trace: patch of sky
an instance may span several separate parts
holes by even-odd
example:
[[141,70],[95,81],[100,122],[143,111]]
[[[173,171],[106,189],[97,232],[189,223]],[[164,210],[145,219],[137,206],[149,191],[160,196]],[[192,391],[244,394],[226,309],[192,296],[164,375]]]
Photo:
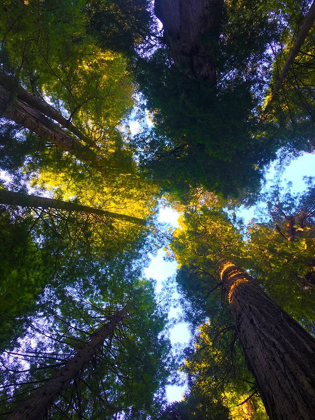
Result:
[[[282,164],[278,160],[272,163],[266,174],[266,181],[262,191],[262,193],[267,192],[270,188],[278,183],[280,187],[285,187],[289,181],[291,185],[291,193],[297,193],[302,192],[306,189],[306,185],[303,179],[310,177],[315,177],[315,153],[304,153],[295,159],[290,161],[288,165]],[[259,209],[266,208],[266,204],[264,201],[260,201],[256,204],[248,208],[241,206],[237,212],[237,216],[243,219],[244,223],[248,223],[260,213]]]
[[[163,287],[167,288],[173,283],[177,268],[177,261],[169,261],[166,250],[161,248],[155,257],[151,256],[151,262],[148,268],[145,269],[145,277],[156,280],[156,293],[159,294],[163,293]],[[183,314],[182,310],[179,304],[179,296],[175,290],[171,286],[172,296],[172,300],[174,304],[171,308],[168,315],[170,325],[172,325],[170,332],[170,339],[175,353],[178,354],[185,347],[186,347],[191,339],[191,335],[189,331],[189,327],[187,323],[181,321]],[[178,228],[178,223],[179,213],[170,207],[160,207],[158,221],[161,223],[165,223],[173,228]],[[185,383],[184,386],[170,385],[166,387],[166,394],[168,402],[172,402],[181,400],[187,387]],[[185,382],[185,378],[180,376],[181,380]]]
[[[275,161],[266,172],[266,181],[262,192],[266,191],[278,182],[284,186],[288,182],[292,182],[292,192],[303,192],[305,189],[305,184],[302,178],[315,176],[315,154],[304,153],[286,165],[281,165],[279,160]],[[156,280],[156,292],[161,293],[164,284],[172,281],[176,273],[177,265],[176,261],[169,261],[167,257],[166,250],[160,249],[155,257],[151,257],[151,262],[148,268],[145,269],[145,277]],[[169,315],[170,322],[174,324],[170,332],[171,343],[175,349],[179,349],[183,348],[189,344],[191,337],[188,324],[183,322],[174,322],[175,319],[180,320],[182,317],[182,310],[178,305],[170,310]],[[159,222],[168,224],[172,227],[177,228],[178,224],[179,213],[169,207],[161,207],[159,211]],[[171,385],[166,388],[167,401],[172,402],[182,400],[184,393],[188,386],[185,385],[181,386]],[[260,202],[258,204],[249,208],[242,207],[237,211],[237,216],[243,218],[245,223],[248,223],[256,214],[258,207],[262,207],[266,203]],[[175,293],[174,300],[178,298]]]

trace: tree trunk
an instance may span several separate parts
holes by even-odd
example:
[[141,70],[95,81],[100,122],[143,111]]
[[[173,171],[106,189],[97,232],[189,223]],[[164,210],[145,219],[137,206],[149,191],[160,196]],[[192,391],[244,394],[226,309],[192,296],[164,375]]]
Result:
[[93,141],[87,137],[74,126],[70,121],[66,119],[57,111],[50,105],[43,100],[33,95],[27,91],[17,84],[15,80],[5,74],[0,72],[0,84],[5,90],[9,90],[11,92],[15,92],[18,98],[47,116],[53,119],[57,122],[64,128],[65,128],[74,134],[80,139],[90,146],[94,145]]
[[42,114],[39,110],[30,106],[19,99],[10,104],[12,98],[9,91],[4,88],[0,85],[0,113],[12,120],[51,142],[59,148],[70,153],[82,161],[97,167],[102,167],[102,160],[88,147],[83,145],[76,139],[68,134]]
[[155,0],[155,15],[163,22],[164,33],[163,37],[165,42],[170,48],[175,65],[184,67],[190,76],[205,79],[215,86],[217,78],[214,55],[217,49],[222,19],[224,0]]
[[298,34],[288,57],[283,67],[279,77],[276,82],[272,92],[272,95],[266,107],[269,107],[272,102],[277,95],[280,88],[293,63],[301,48],[305,40],[315,21],[315,1],[313,1],[309,11],[304,20],[301,28]]
[[135,223],[141,225],[145,225],[146,221],[142,219],[135,217],[112,212],[100,209],[90,207],[71,202],[67,202],[59,200],[44,197],[40,197],[23,193],[19,193],[5,190],[0,190],[0,203],[6,205],[12,205],[24,207],[30,207],[47,209],[50,208],[69,211],[84,212],[91,214],[95,214],[99,215],[113,218],[126,221],[131,223]]
[[47,410],[59,396],[61,392],[67,388],[73,380],[77,377],[81,370],[91,359],[96,352],[102,345],[106,339],[112,335],[117,325],[127,315],[127,306],[126,306],[112,317],[110,321],[93,334],[91,341],[69,361],[50,379],[43,385],[36,390],[32,397],[28,399],[25,403],[8,418],[8,420],[40,420],[45,414]]
[[315,340],[293,319],[273,302],[259,286],[242,270],[229,261],[221,261],[219,270],[224,292],[228,299],[238,334],[248,365],[254,376],[268,415],[271,420],[313,420],[315,411]]

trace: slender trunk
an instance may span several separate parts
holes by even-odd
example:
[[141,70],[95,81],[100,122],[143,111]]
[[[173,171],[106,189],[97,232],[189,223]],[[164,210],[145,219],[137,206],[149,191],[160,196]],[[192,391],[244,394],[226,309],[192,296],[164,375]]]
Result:
[[211,84],[215,85],[217,80],[215,61],[214,57],[218,47],[218,43],[223,12],[224,0],[155,0],[155,10],[156,16],[160,19],[163,24],[164,33],[163,37],[165,42],[170,48],[175,65],[184,67],[189,75],[195,78],[200,78],[208,80]]
[[19,193],[5,190],[0,190],[0,203],[6,205],[12,205],[24,207],[44,208],[45,209],[52,208],[61,210],[81,212],[85,212],[91,214],[95,214],[99,215],[113,218],[126,221],[131,223],[135,223],[141,225],[145,225],[146,221],[142,219],[135,217],[112,212],[100,209],[90,207],[71,202],[67,202],[59,200],[44,197],[40,197],[23,193]]
[[78,375],[83,367],[88,363],[96,352],[102,345],[106,339],[112,335],[118,323],[120,323],[127,313],[127,306],[126,306],[112,317],[110,321],[98,330],[92,337],[91,341],[70,360],[66,363],[64,367],[57,371],[54,376],[43,385],[37,389],[33,395],[18,409],[7,419],[10,420],[40,420],[45,414],[47,410],[54,402],[58,397],[62,391],[66,389],[70,384]]
[[47,116],[53,119],[57,122],[64,128],[65,128],[74,134],[80,139],[90,146],[94,145],[93,141],[87,137],[74,126],[70,121],[65,118],[57,111],[50,105],[43,100],[33,95],[24,89],[16,83],[14,79],[0,72],[0,84],[3,88],[12,92],[16,92],[17,98],[31,106]]
[[100,168],[103,161],[88,147],[83,145],[76,139],[69,135],[58,126],[52,122],[38,110],[30,106],[23,101],[17,99],[14,104],[10,104],[10,93],[0,85],[0,113],[3,113],[5,117],[12,120],[28,129],[45,138],[59,148],[70,153],[82,161]]
[[271,420],[313,420],[315,411],[315,340],[293,319],[273,302],[259,286],[242,270],[229,261],[221,261],[219,270],[224,292],[228,299],[237,330],[239,339],[243,348],[247,363],[254,376],[268,415]]
[[315,1],[313,1],[309,11],[305,18],[301,28],[298,34],[288,57],[283,67],[280,75],[274,86],[271,98],[267,106],[269,106],[274,99],[277,95],[280,88],[293,63],[301,48],[305,40],[315,21]]

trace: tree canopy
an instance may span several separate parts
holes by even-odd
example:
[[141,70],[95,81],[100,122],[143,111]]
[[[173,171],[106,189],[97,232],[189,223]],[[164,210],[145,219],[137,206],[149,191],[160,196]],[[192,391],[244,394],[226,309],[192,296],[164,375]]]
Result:
[[[310,178],[304,193],[294,194],[276,185],[263,195],[260,190],[267,165],[276,158],[314,151],[314,2],[303,0],[166,1],[130,0],[59,0],[4,0],[0,16],[0,261],[0,371],[2,392],[0,414],[9,418],[67,418],[184,419],[295,419],[298,411],[304,420],[311,420],[315,392],[311,353],[314,349],[314,214],[314,184]],[[179,263],[176,277],[185,319],[191,324],[192,340],[179,364],[173,355],[168,337],[169,325],[167,318],[171,296],[157,296],[153,282],[142,277],[150,255],[170,241],[169,256]],[[188,376],[188,389],[181,402],[166,404],[165,387],[177,367]],[[166,231],[156,220],[161,198],[182,213],[179,229]],[[236,215],[239,204],[249,205],[260,199],[267,203],[263,216],[244,227]],[[31,414],[41,392],[50,397]],[[60,384],[66,371],[68,380]]]

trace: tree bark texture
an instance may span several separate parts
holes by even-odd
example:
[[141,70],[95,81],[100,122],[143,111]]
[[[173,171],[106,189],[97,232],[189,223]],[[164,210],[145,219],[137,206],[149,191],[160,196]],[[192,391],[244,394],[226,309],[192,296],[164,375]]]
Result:
[[164,41],[170,48],[175,65],[185,67],[191,76],[208,80],[211,84],[216,85],[217,77],[215,63],[215,54],[217,50],[223,11],[224,0],[155,0],[155,14],[160,19],[163,24],[164,32]]
[[0,190],[0,203],[6,205],[12,205],[24,207],[42,208],[45,209],[52,208],[60,210],[72,211],[81,212],[85,212],[91,214],[95,214],[108,217],[126,221],[131,223],[135,223],[141,225],[145,225],[146,221],[142,219],[135,217],[112,212],[100,209],[90,207],[71,202],[67,202],[59,200],[20,193],[4,190]]
[[62,368],[49,380],[42,386],[37,389],[31,398],[27,400],[24,404],[9,417],[8,420],[38,420],[42,419],[48,409],[58,397],[62,391],[66,389],[77,376],[83,367],[88,363],[99,348],[101,347],[105,340],[113,334],[117,324],[121,322],[127,313],[127,306],[126,306],[112,317],[110,321],[98,330],[92,337],[91,341],[81,350]]
[[88,145],[93,146],[93,142],[87,137],[77,128],[70,121],[66,119],[56,110],[50,105],[43,100],[33,95],[24,89],[16,83],[14,79],[0,72],[0,85],[5,89],[16,93],[17,98],[31,106],[47,116],[53,119],[57,122],[64,128],[65,128],[82,140]]
[[229,261],[221,261],[219,270],[224,292],[228,299],[240,342],[243,348],[247,363],[254,376],[268,415],[271,420],[313,420],[315,411],[315,340],[292,318],[272,301],[262,289],[242,270]]
[[69,135],[58,126],[51,121],[37,109],[29,105],[20,99],[12,100],[10,92],[0,85],[0,113],[4,115],[7,118],[12,120],[42,137],[45,138],[59,148],[70,153],[82,161],[97,166],[101,166],[101,161],[93,151],[89,147],[85,146],[73,137]]

